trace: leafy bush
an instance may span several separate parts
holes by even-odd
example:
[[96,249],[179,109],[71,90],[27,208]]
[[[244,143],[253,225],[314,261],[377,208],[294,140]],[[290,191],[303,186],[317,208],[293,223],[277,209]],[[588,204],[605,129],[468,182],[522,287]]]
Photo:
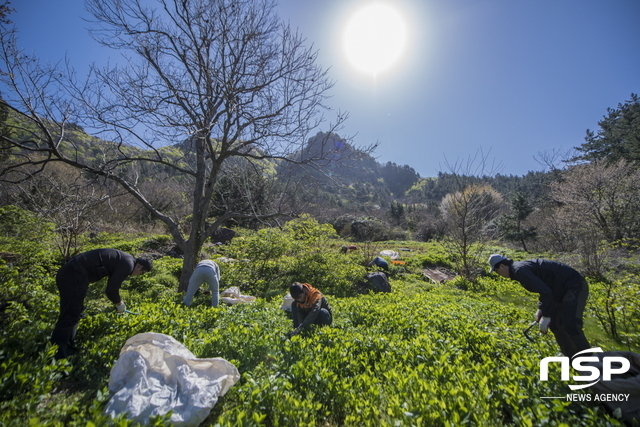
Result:
[[441,244],[432,242],[425,244],[426,249],[423,249],[422,253],[414,257],[411,264],[417,264],[421,267],[425,268],[434,267],[445,267],[450,269],[455,268],[451,260],[451,256]]
[[609,336],[629,346],[640,344],[640,277],[636,275],[628,275],[618,280],[602,280],[590,282],[590,296],[588,308],[592,315],[596,318],[603,329]]
[[353,238],[359,241],[378,241],[387,240],[390,238],[388,230],[388,225],[382,222],[380,219],[372,217],[364,217],[354,220],[351,224],[351,234]]
[[282,296],[294,281],[307,282],[320,289],[323,293],[340,296],[355,295],[356,284],[365,275],[365,269],[355,257],[344,257],[332,247],[331,240],[337,237],[332,227],[326,224],[322,225],[307,215],[286,224],[282,231],[273,229],[266,229],[234,239],[224,250],[226,255],[237,260],[229,263],[221,263],[221,281],[227,285],[239,286],[243,293],[264,297]]
[[0,248],[2,248],[2,252],[9,252],[18,255],[14,261],[27,265],[32,263],[38,259],[54,259],[50,250],[50,245],[53,240],[54,224],[42,220],[32,213],[14,206],[10,205],[0,207]]
[[82,248],[82,252],[102,248],[109,248],[116,249],[135,255],[143,251],[146,244],[152,246],[157,245],[162,241],[163,237],[149,239],[149,236],[142,236],[134,238],[125,234],[99,233],[96,237],[92,239]]

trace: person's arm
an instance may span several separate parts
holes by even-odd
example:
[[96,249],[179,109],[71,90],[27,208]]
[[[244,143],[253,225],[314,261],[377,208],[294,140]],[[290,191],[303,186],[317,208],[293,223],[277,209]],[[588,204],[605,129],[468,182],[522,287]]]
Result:
[[119,304],[122,302],[119,290],[123,282],[131,273],[135,265],[135,261],[133,267],[130,263],[123,260],[119,262],[114,271],[109,277],[105,291],[106,295],[109,300],[115,304]]
[[295,334],[299,333],[301,330],[314,323],[320,312],[322,305],[322,301],[325,297],[322,297],[315,302],[312,307],[309,313],[294,331]]
[[293,301],[291,306],[292,310],[291,311],[294,329],[299,327],[302,322],[304,319],[300,308],[297,301]]
[[529,270],[523,269],[516,272],[514,279],[521,283],[524,288],[531,292],[539,293],[539,303],[538,305],[543,317],[551,317],[555,310],[555,304],[553,300],[553,292],[544,282]]

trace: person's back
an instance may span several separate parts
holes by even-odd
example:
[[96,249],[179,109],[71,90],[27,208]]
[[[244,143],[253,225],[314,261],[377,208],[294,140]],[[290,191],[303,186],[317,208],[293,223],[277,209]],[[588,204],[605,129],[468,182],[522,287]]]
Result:
[[568,265],[556,261],[538,258],[538,259],[519,261],[514,261],[512,265],[513,273],[513,279],[520,281],[519,279],[522,278],[526,281],[526,276],[525,271],[528,271],[537,277],[553,290],[557,289],[560,290],[566,283],[570,283],[574,280],[578,280],[582,277],[578,271]]
[[82,253],[72,258],[69,262],[74,263],[76,267],[86,274],[90,283],[93,283],[105,277],[110,277],[115,274],[124,278],[132,272],[137,259],[130,254],[115,249],[105,248],[103,249],[97,249]]
[[217,307],[219,303],[219,291],[220,273],[219,266],[212,260],[208,259],[202,261],[197,264],[190,278],[187,290],[183,302],[186,306],[190,306],[194,296],[203,283],[207,283],[212,296],[211,300],[211,304],[213,307]]
[[389,269],[389,264],[384,258],[377,256],[368,264],[368,266],[372,266],[374,265],[383,269],[386,271]]

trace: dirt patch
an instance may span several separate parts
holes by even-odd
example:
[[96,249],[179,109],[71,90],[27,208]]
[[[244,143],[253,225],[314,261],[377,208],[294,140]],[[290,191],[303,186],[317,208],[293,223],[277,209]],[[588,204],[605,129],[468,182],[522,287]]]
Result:
[[453,279],[457,275],[444,267],[436,267],[434,268],[423,268],[422,273],[431,280],[436,283],[441,283],[445,281]]

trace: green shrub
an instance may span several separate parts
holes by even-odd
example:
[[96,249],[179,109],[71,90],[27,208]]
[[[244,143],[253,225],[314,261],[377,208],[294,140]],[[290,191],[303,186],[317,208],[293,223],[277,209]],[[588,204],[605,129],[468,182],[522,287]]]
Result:
[[227,286],[239,286],[243,293],[263,297],[281,296],[287,293],[289,286],[295,281],[310,283],[326,294],[345,296],[355,295],[357,283],[364,277],[365,268],[358,263],[357,257],[344,257],[332,248],[331,241],[337,237],[332,227],[326,224],[320,224],[306,215],[286,224],[282,231],[271,229],[266,229],[234,239],[225,249],[225,255],[235,259],[235,262],[221,263],[221,281]]
[[82,248],[82,252],[88,251],[93,249],[108,248],[117,249],[131,254],[135,256],[143,251],[144,246],[149,243],[153,246],[156,238],[150,239],[146,236],[132,238],[131,236],[125,234],[109,233],[99,233],[98,236],[92,239]]
[[640,345],[640,277],[636,275],[628,275],[618,280],[599,280],[590,282],[590,297],[588,305],[588,310],[598,321],[603,330],[612,338],[624,344],[629,348]]
[[412,265],[417,265],[422,268],[443,267],[453,269],[454,267],[451,256],[441,244],[431,242],[424,245],[426,247],[420,251],[422,252],[414,256],[410,261]]
[[0,207],[0,246],[2,252],[7,252],[18,255],[13,262],[16,264],[29,265],[38,262],[46,261],[49,263],[55,262],[55,257],[51,248],[53,243],[54,233],[54,225],[37,217],[35,214],[11,205]]

